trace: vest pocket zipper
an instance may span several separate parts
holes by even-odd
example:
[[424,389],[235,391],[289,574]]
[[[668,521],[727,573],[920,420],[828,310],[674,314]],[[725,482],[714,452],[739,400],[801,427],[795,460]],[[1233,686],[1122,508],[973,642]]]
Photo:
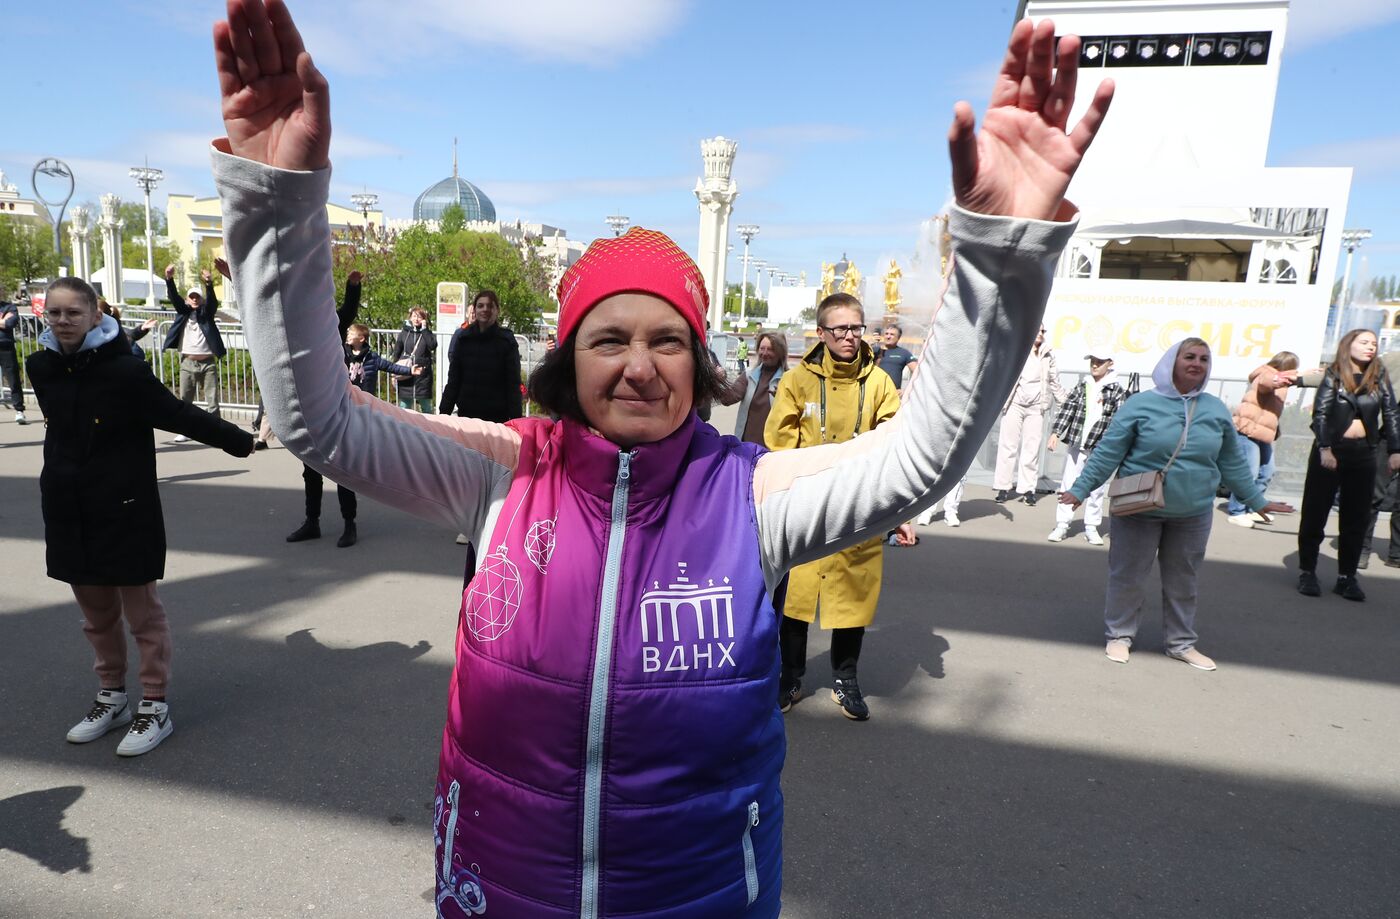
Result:
[[751,906],[756,901],[759,891],[759,883],[755,856],[751,834],[751,830],[759,824],[759,805],[757,801],[753,801],[748,805],[747,817],[742,838],[742,844],[744,859],[745,878],[747,891],[747,906]]
[[444,883],[451,884],[451,867],[459,805],[460,783],[455,779],[451,782],[448,792],[449,811],[445,830],[441,871],[441,876]]

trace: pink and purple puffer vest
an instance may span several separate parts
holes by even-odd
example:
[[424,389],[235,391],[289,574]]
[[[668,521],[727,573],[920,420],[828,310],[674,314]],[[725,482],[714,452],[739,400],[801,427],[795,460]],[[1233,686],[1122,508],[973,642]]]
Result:
[[778,673],[777,618],[762,574],[751,483],[760,448],[721,436],[692,416],[673,436],[623,452],[574,421],[512,421],[522,440],[518,465],[488,543],[477,548],[477,572],[465,593],[436,795],[437,903],[440,916],[708,919],[778,916],[781,879],[783,724],[775,703]]

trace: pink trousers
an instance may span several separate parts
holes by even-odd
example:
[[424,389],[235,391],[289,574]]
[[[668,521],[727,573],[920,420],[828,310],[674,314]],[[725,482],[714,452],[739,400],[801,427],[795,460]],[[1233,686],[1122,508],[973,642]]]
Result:
[[139,677],[146,697],[164,698],[169,677],[172,646],[168,621],[158,595],[156,581],[136,586],[70,585],[85,618],[83,629],[96,654],[94,667],[102,688],[113,689],[124,685],[127,667],[127,645],[122,623],[124,618],[137,645],[140,659]]

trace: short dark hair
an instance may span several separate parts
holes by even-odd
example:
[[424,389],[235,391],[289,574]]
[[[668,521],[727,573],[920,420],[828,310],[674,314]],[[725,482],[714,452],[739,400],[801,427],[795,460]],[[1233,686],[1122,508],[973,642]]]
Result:
[[902,336],[903,330],[901,326],[897,323],[891,322],[892,323],[887,323],[882,331],[894,330],[899,336]]
[[73,276],[59,278],[47,285],[45,294],[60,290],[66,290],[77,294],[86,301],[89,308],[95,311],[99,310],[98,301],[98,294],[92,286],[80,278]]
[[853,295],[845,292],[837,292],[829,295],[820,301],[817,308],[817,325],[822,325],[827,314],[831,311],[838,308],[851,308],[859,311],[864,319],[864,310],[861,301]]
[[477,302],[484,297],[488,299],[494,308],[499,311],[500,309],[500,303],[498,295],[492,290],[488,289],[483,289],[477,293],[472,299],[472,305],[475,306]]
[[[584,413],[578,397],[575,361],[575,346],[578,332],[574,331],[565,341],[559,342],[554,350],[548,352],[530,375],[527,385],[530,397],[549,413],[587,425],[592,424]],[[726,381],[722,371],[715,363],[708,348],[693,334],[690,339],[694,370],[692,405],[697,407],[706,402],[716,400],[726,391]]]

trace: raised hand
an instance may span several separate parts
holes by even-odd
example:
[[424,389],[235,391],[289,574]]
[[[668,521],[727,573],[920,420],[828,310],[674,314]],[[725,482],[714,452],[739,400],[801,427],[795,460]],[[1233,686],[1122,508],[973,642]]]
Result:
[[175,266],[172,264],[165,266],[164,277],[168,280],[173,280],[175,273]]
[[346,281],[350,284],[357,285],[361,284],[362,278],[363,276],[361,271],[354,270],[349,273]]
[[1034,25],[1025,18],[1016,24],[980,132],[975,131],[973,107],[965,101],[956,103],[949,139],[954,192],[958,204],[965,209],[988,214],[1041,219],[1058,219],[1069,182],[1101,126],[1115,90],[1112,80],[1102,80],[1086,113],[1071,134],[1065,134],[1068,116],[1075,97],[1080,41],[1075,35],[1061,38],[1056,59],[1053,22],[1045,19]]
[[231,280],[230,268],[226,260],[220,257],[216,257],[213,261],[215,268],[222,276]]
[[228,20],[215,23],[213,32],[215,55],[221,94],[221,107],[231,153],[262,163],[291,170],[312,170],[327,167],[331,131],[328,84],[304,48],[300,34],[282,0],[227,0]]

